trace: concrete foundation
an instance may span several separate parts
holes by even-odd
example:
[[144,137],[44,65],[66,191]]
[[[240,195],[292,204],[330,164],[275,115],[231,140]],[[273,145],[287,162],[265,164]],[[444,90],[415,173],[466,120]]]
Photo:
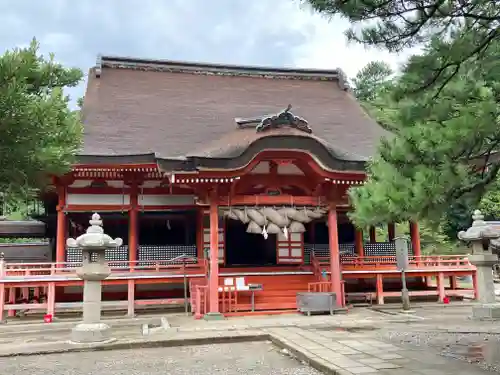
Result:
[[109,342],[114,340],[111,336],[111,327],[106,324],[102,323],[80,323],[74,327],[71,332],[71,341],[74,343],[96,343]]

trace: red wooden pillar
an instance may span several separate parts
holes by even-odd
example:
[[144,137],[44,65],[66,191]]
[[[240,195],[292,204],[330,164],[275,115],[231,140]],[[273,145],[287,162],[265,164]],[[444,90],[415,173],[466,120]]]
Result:
[[201,263],[204,256],[204,240],[203,236],[204,232],[204,224],[203,226],[204,217],[203,208],[199,208],[197,212],[196,228],[196,239],[197,253],[198,263],[202,264]]
[[449,276],[449,281],[450,289],[453,290],[457,290],[458,288],[457,277],[455,276]]
[[371,226],[369,230],[369,239],[370,243],[376,243],[376,231],[375,227]]
[[420,240],[418,223],[416,222],[410,222],[409,227],[410,225],[410,233],[413,252],[414,257],[420,257],[421,255],[421,245]]
[[138,192],[138,188],[135,184],[131,186],[130,201],[131,207],[129,213],[129,237],[128,242],[129,256],[130,268],[132,271],[135,266],[137,261],[138,249]]
[[332,205],[328,213],[329,242],[330,256],[330,268],[331,276],[332,292],[336,293],[337,304],[342,306],[342,299],[343,301],[342,293],[341,278],[340,255],[338,239],[338,235],[337,216],[336,207]]
[[383,278],[382,274],[377,274],[376,277],[376,290],[377,304],[381,304],[380,305],[384,304],[384,297],[383,282]]
[[[9,290],[8,298],[9,304],[15,304],[16,302],[16,288],[12,287],[10,287]],[[13,317],[16,316],[16,310],[8,310],[8,315],[9,317]]]
[[[6,284],[2,283],[0,285],[0,322],[3,323],[4,321],[4,310],[6,295],[6,290],[5,285]],[[0,262],[3,262],[3,260],[0,260]],[[1,268],[1,264],[0,266]]]
[[219,294],[218,290],[219,286],[219,266],[218,262],[219,248],[219,220],[218,213],[217,196],[215,191],[212,191],[210,197],[210,264],[209,287],[209,316],[219,316]]
[[395,237],[395,224],[393,223],[389,223],[388,226],[388,241],[390,242],[394,241]]
[[362,230],[356,229],[355,236],[355,249],[359,257],[364,257],[363,234]]
[[66,202],[66,187],[62,185],[58,187],[58,196],[57,217],[56,240],[56,262],[61,263],[65,262],[66,258],[66,236],[67,220],[65,212],[64,214],[64,209]]
[[439,272],[437,278],[438,299],[438,301],[442,303],[443,302],[445,297],[446,297],[446,294],[444,282],[444,276],[442,272]]

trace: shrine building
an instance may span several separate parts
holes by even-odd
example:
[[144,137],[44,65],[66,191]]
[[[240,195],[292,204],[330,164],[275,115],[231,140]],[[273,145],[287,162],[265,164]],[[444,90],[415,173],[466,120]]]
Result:
[[[129,312],[144,301],[190,300],[194,315],[284,311],[297,309],[297,293],[316,291],[334,292],[337,306],[346,306],[346,296],[359,294],[383,304],[384,299],[400,295],[399,273],[395,266],[394,223],[384,226],[385,239],[377,242],[374,227],[364,234],[349,221],[348,188],[364,184],[366,167],[386,131],[368,116],[354,97],[341,70],[289,69],[207,64],[108,56],[100,56],[89,74],[83,106],[84,141],[76,163],[67,175],[54,177],[52,187],[42,196],[46,203],[48,236],[54,239],[53,275],[81,261],[81,252],[66,247],[66,239],[84,234],[92,212],[101,214],[106,234],[124,239],[123,246],[107,252],[106,257],[116,274],[105,281],[104,299],[128,301]],[[473,267],[457,257],[452,265],[434,259],[432,266],[422,256],[417,222],[408,223],[411,235],[410,254],[414,274],[408,278],[415,296],[434,295],[445,298],[443,278],[474,273]],[[54,285],[48,303],[53,311],[58,302],[81,302],[81,284],[69,276],[67,282],[59,283],[47,277],[45,285]],[[431,276],[438,276],[438,287],[429,287],[424,280]],[[187,294],[181,285],[187,276],[189,284]]]

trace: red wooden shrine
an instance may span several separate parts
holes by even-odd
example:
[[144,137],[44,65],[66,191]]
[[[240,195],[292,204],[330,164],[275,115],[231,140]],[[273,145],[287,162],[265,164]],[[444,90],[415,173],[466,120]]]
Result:
[[[211,313],[236,314],[269,313],[296,310],[296,293],[307,291],[334,291],[340,306],[360,297],[380,302],[400,295],[400,274],[395,267],[394,224],[387,224],[387,239],[377,243],[374,227],[365,234],[350,223],[347,214],[350,208],[346,193],[350,187],[364,184],[365,166],[385,132],[365,114],[348,89],[341,71],[302,70],[229,66],[110,57],[100,57],[95,67],[91,69],[83,109],[85,132],[83,149],[70,173],[55,178],[43,196],[46,205],[48,236],[54,239],[54,262],[16,264],[0,261],[0,319],[5,309],[12,315],[19,309],[42,309],[53,316],[58,309],[77,308],[81,303],[81,282],[74,273],[82,254],[66,248],[66,239],[83,233],[93,212],[101,213],[106,234],[124,239],[124,246],[105,254],[114,272],[104,283],[104,306],[124,307],[131,316],[140,305],[183,304],[187,297],[196,318]],[[434,257],[422,256],[417,223],[410,223],[411,247],[409,278],[412,297],[435,295],[440,299],[475,292],[457,288],[457,276],[475,275],[475,268],[462,256]],[[273,233],[262,233],[274,223],[265,215],[265,223],[250,230],[250,220],[235,218],[233,213],[262,212],[264,208],[275,211],[320,212],[320,217],[310,217],[301,223],[293,219]],[[26,299],[42,295],[46,298],[22,304],[17,302],[20,296]],[[430,287],[426,280],[434,275],[438,287]],[[189,283],[188,294],[184,296],[184,279]],[[447,290],[443,279],[450,277],[450,286]],[[250,285],[259,285],[258,290],[251,290]]]

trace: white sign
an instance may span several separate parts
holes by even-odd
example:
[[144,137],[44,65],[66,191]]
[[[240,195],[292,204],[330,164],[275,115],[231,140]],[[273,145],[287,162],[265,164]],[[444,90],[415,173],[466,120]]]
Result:
[[397,237],[399,238],[395,238],[395,246],[396,254],[397,268],[400,270],[405,270],[407,269],[409,264],[408,255],[408,241],[406,238],[402,237]]

